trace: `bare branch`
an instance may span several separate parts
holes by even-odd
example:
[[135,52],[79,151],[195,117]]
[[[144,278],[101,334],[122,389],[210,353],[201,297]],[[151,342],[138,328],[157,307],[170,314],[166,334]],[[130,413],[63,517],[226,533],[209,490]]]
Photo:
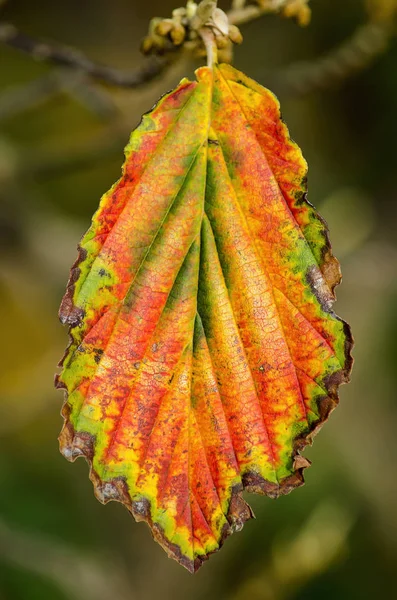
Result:
[[3,91],[0,96],[0,122],[4,121],[15,116],[24,111],[40,106],[46,102],[58,92],[60,88],[59,80],[52,72],[42,77],[24,84],[12,87]]
[[[238,0],[233,2],[231,10],[226,14],[216,7],[216,3],[203,0],[199,4],[189,1],[185,9],[174,9],[172,19],[152,19],[148,35],[143,42],[143,51],[157,53],[134,70],[124,71],[101,64],[91,60],[81,52],[65,46],[36,39],[18,30],[14,25],[7,23],[0,23],[0,43],[18,50],[37,60],[78,70],[93,78],[114,86],[134,88],[151,81],[162,73],[179,54],[176,50],[182,47],[185,41],[188,49],[196,49],[202,43],[192,22],[200,21],[199,15],[207,4],[211,6],[210,22],[204,25],[214,27],[219,49],[225,47],[226,43],[241,43],[242,38],[237,25],[246,23],[267,13],[284,11],[285,16],[295,16],[299,19],[299,10],[307,5],[308,0],[257,0],[256,4],[246,5],[245,1]],[[226,20],[228,30],[226,33],[217,25],[222,14]],[[231,58],[231,51],[225,51],[225,57]],[[201,21],[197,26],[202,26]]]
[[234,0],[230,11],[226,13],[217,6],[217,0],[202,0],[197,3],[192,0],[188,0],[186,7],[181,7],[172,11],[172,17],[163,19],[156,17],[150,21],[148,35],[143,39],[142,50],[145,54],[161,54],[167,51],[169,47],[183,47],[195,51],[198,56],[205,54],[205,45],[201,44],[202,38],[200,31],[203,27],[210,29],[215,37],[216,47],[220,51],[219,59],[229,63],[232,58],[232,45],[242,43],[242,37],[237,25],[241,25],[268,13],[279,13],[286,17],[295,18],[302,27],[310,22],[311,11],[308,5],[309,0],[254,0],[248,5],[245,0]]
[[304,95],[316,89],[326,89],[334,87],[341,83],[351,76],[369,66],[378,55],[384,52],[391,38],[395,33],[394,27],[389,23],[368,23],[359,27],[351,37],[325,55],[314,61],[305,61],[291,64],[276,77],[274,82],[276,87],[280,87],[283,92],[296,95]]
[[115,105],[109,92],[104,87],[96,86],[83,71],[59,68],[52,70],[41,77],[23,84],[7,87],[0,95],[0,122],[16,117],[21,113],[42,106],[58,94],[65,93],[69,95],[85,106],[101,119],[106,120],[117,113]]
[[[188,2],[186,8],[174,10],[172,19],[153,19],[143,45],[143,50],[160,54],[152,57],[132,71],[124,71],[94,62],[80,52],[67,47],[37,40],[19,31],[12,24],[0,23],[0,43],[13,47],[37,59],[57,65],[72,68],[94,79],[116,86],[134,88],[152,80],[165,71],[181,54],[180,49],[200,51],[201,39],[196,30],[202,23],[197,21],[201,7],[208,4],[226,18],[226,14],[216,8],[216,3],[204,0],[200,3]],[[357,71],[363,69],[379,54],[385,49],[391,36],[395,34],[392,17],[381,20],[373,20],[357,29],[351,38],[325,56],[315,61],[293,64],[275,77],[275,86],[293,94],[305,94],[313,89],[328,87],[338,83]],[[214,30],[222,60],[232,60],[231,43],[241,43],[241,38],[237,26],[247,23],[268,13],[281,13],[285,16],[296,17],[301,24],[306,24],[310,13],[307,0],[239,0],[233,0],[231,10],[227,12],[228,31],[227,35],[218,30],[212,14],[209,24]],[[32,84],[33,103],[43,101],[59,86],[59,82],[50,77],[39,84]],[[0,117],[17,112],[9,96],[0,103]],[[83,85],[78,94],[84,101],[90,101],[89,91]],[[99,105],[106,116],[107,104],[99,99]],[[26,107],[22,96],[17,104]]]
[[307,25],[310,19],[310,10],[308,6],[308,0],[256,0],[256,3],[247,4],[242,0],[233,0],[232,8],[228,13],[229,23],[238,26],[245,24],[266,14],[275,13],[281,13],[287,17],[295,17],[298,21],[300,25]]
[[89,59],[82,53],[68,47],[48,43],[38,40],[21,32],[11,24],[3,23],[0,26],[0,43],[21,51],[37,60],[80,70],[88,75],[111,85],[133,88],[149,82],[161,74],[171,61],[170,57],[166,58],[152,57],[135,69],[130,71],[123,71],[97,63]]

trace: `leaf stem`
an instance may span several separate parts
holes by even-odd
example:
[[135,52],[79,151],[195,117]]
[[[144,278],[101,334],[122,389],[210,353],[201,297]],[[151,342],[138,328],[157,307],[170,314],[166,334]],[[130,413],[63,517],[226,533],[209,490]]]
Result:
[[203,27],[198,31],[204,43],[206,49],[207,57],[207,66],[212,69],[213,65],[218,62],[218,56],[217,47],[215,39],[215,35],[211,29],[207,27]]

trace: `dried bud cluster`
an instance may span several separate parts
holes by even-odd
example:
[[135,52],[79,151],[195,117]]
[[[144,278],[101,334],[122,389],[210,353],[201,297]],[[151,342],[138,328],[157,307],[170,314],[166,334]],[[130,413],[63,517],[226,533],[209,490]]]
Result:
[[283,16],[290,18],[295,18],[301,27],[309,24],[311,17],[311,10],[308,5],[309,0],[256,0],[256,3],[265,10],[277,12],[280,11]]
[[247,22],[246,14],[252,14],[253,8],[255,17],[268,12],[279,13],[286,17],[295,18],[302,27],[310,23],[311,11],[308,5],[309,0],[235,0],[232,10],[227,14],[217,6],[217,0],[202,0],[198,2],[188,0],[186,6],[173,10],[171,19],[154,18],[150,23],[149,32],[142,42],[142,51],[146,54],[152,53],[161,54],[176,47],[183,45],[201,56],[206,54],[202,36],[203,30],[210,30],[217,46],[219,59],[224,62],[230,62],[232,58],[232,50],[233,44],[241,44],[242,36],[235,23]]
[[193,49],[200,55],[205,54],[205,50],[199,33],[203,28],[210,29],[213,33],[215,42],[219,50],[224,51],[223,60],[230,60],[232,43],[238,44],[242,43],[242,36],[237,26],[231,25],[225,12],[218,8],[215,1],[203,0],[199,3],[189,0],[186,7],[178,8],[173,11],[171,18],[164,19],[156,18],[151,20],[148,36],[142,41],[142,50],[144,54],[155,53],[160,54],[174,46],[179,46],[183,44]]
[[282,14],[287,17],[291,17],[296,19],[300,26],[307,26],[311,19],[311,10],[307,3],[309,0],[292,0],[286,4],[282,11]]

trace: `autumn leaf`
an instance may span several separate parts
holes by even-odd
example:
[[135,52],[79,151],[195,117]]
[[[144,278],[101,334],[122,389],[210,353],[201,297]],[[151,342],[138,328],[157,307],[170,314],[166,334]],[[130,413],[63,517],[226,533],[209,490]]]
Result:
[[306,164],[280,117],[279,105],[274,95],[229,65],[198,69],[196,82],[184,81],[143,118],[128,144],[122,177],[103,198],[89,230],[83,238],[60,311],[61,321],[70,325],[71,337],[56,384],[68,393],[63,410],[65,424],[60,437],[61,452],[69,461],[84,455],[89,462],[96,495],[103,502],[117,500],[125,504],[137,520],[147,520],[155,537],[168,553],[191,571],[196,571],[207,556],[218,549],[228,535],[253,515],[242,496],[243,489],[277,498],[303,483],[303,469],[310,463],[299,454],[338,403],[337,387],[350,378],[352,337],[348,326],[332,312],[335,285],[340,281],[339,265],[331,252],[326,225],[306,199]]

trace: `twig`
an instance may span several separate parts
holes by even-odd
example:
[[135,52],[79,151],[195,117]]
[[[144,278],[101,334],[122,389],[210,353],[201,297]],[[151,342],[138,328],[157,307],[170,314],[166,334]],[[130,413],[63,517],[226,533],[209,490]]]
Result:
[[105,87],[96,85],[92,81],[84,72],[62,68],[57,70],[58,78],[59,76],[61,90],[72,97],[102,120],[107,120],[117,115],[118,111],[111,94]]
[[42,105],[55,95],[60,89],[60,83],[58,78],[52,71],[42,77],[22,85],[15,86],[4,90],[0,96],[0,122],[13,117],[26,110]]
[[232,9],[242,9],[244,6],[246,2],[246,0],[233,0],[232,3]]
[[117,111],[111,97],[103,87],[95,86],[83,72],[74,70],[56,69],[35,80],[19,85],[15,85],[5,89],[0,96],[0,122],[15,117],[21,113],[42,106],[59,93],[67,93],[89,109],[100,118],[105,120],[115,115]]
[[[82,71],[93,78],[114,86],[133,88],[151,81],[162,73],[176,57],[178,48],[169,43],[164,50],[165,56],[153,56],[143,64],[131,71],[124,71],[97,63],[80,52],[68,47],[36,39],[18,30],[14,25],[7,23],[0,23],[0,43],[18,50],[37,60]],[[291,0],[269,0],[257,5],[247,5],[240,1],[234,2],[231,10],[227,14],[230,26],[242,25],[267,13],[279,12],[291,3]]]
[[[275,85],[290,93],[297,94],[307,93],[317,88],[325,88],[339,83],[351,74],[364,68],[379,54],[384,50],[391,36],[396,32],[391,22],[382,21],[369,23],[359,28],[351,38],[325,56],[313,62],[303,62],[291,65],[275,78]],[[80,52],[70,48],[39,41],[19,31],[12,25],[4,23],[0,25],[0,42],[17,49],[39,60],[75,69],[93,78],[114,86],[134,88],[152,80],[165,71],[180,53],[178,48],[169,43],[164,50],[166,56],[156,56],[149,59],[142,65],[131,71],[124,71],[94,62]],[[298,0],[263,0],[257,4],[246,4],[244,0],[234,0],[231,10],[227,14],[229,25],[234,26],[245,24],[268,13],[283,12]],[[44,100],[56,83],[49,77],[47,82],[43,81],[43,87],[32,84],[33,98],[37,97],[37,102]],[[3,113],[14,113],[13,108],[6,98],[6,106],[0,105],[0,118]],[[198,42],[187,42],[191,47]]]
[[349,39],[344,41],[341,45],[333,49],[326,55],[314,61],[305,61],[291,64],[275,78],[274,85],[286,94],[303,95],[317,89],[326,89],[336,86],[355,73],[365,69],[377,56],[385,51],[390,39],[395,34],[395,28],[390,23],[367,23],[357,29]]
[[[269,0],[256,3],[247,5],[243,2],[237,0],[233,4],[232,9],[227,13],[228,15],[229,23],[238,26],[245,24],[266,14],[285,12],[292,4],[298,4],[292,0]],[[289,16],[295,16],[299,18],[299,11],[297,10],[290,13],[284,13]],[[310,0],[302,0],[301,3],[302,7]]]
[[215,41],[214,35],[210,29],[204,27],[200,30],[200,34],[205,46],[207,55],[207,64],[211,69],[215,63],[217,63],[217,47]]
[[151,81],[163,72],[171,62],[170,55],[166,58],[152,57],[135,69],[130,71],[123,71],[94,62],[80,52],[64,46],[47,43],[33,38],[21,32],[11,24],[3,23],[0,26],[0,42],[8,46],[21,51],[38,60],[83,71],[89,76],[115,86],[134,88]]
[[[280,13],[287,17],[295,18],[302,27],[310,23],[311,11],[308,5],[309,0],[256,0],[255,4],[246,5],[245,0],[233,0],[231,10],[225,12],[218,7],[216,0],[203,0],[196,2],[189,0],[186,6],[177,9],[172,12],[172,18],[163,19],[156,17],[150,21],[148,34],[142,42],[142,51],[146,54],[161,54],[167,51],[169,45],[188,48],[201,54],[200,41],[202,37],[199,30],[204,27],[212,30],[218,50],[223,50],[229,45],[242,43],[242,37],[237,26],[269,13]],[[232,53],[230,50],[227,54],[227,62],[231,59]]]

